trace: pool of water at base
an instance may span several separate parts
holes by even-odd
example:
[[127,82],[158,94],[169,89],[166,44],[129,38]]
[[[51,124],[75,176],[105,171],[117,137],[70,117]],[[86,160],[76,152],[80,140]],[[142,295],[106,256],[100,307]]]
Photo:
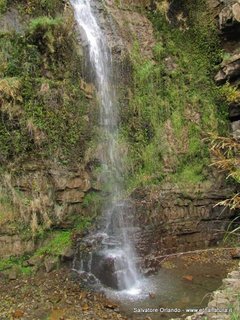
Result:
[[222,280],[233,267],[231,263],[199,262],[187,264],[183,259],[175,259],[175,260],[163,266],[157,274],[144,278],[131,289],[119,292],[115,292],[111,290],[106,290],[106,295],[120,305],[120,311],[125,314],[131,319],[145,319],[148,317],[153,320],[162,320],[186,316],[192,313],[190,309],[201,309],[206,307],[209,301],[212,292],[219,288],[222,284]]

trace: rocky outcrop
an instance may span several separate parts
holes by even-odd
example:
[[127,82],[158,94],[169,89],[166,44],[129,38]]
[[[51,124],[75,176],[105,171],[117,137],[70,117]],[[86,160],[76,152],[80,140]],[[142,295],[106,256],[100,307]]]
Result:
[[215,82],[219,85],[223,85],[226,83],[230,83],[229,92],[230,100],[228,97],[229,103],[229,118],[231,122],[231,126],[233,137],[239,139],[240,137],[240,103],[238,98],[234,99],[233,96],[231,98],[231,86],[234,93],[235,90],[235,96],[239,94],[240,68],[240,47],[239,43],[240,37],[240,1],[233,0],[231,1],[222,1],[221,5],[217,8],[221,8],[216,16],[218,22],[220,34],[222,41],[222,45],[224,49],[229,57],[223,61],[219,67],[219,70],[215,76]]
[[[134,42],[138,44],[141,51],[143,57],[152,57],[152,50],[155,43],[153,28],[151,23],[145,16],[141,14],[136,10],[136,2],[132,1],[127,2],[123,2],[121,6],[116,5],[115,1],[110,0],[106,1],[107,7],[106,7],[113,20],[116,27],[123,42],[124,48],[131,52],[133,48]],[[144,4],[139,2],[137,6],[141,6]],[[146,5],[147,7],[147,0]]]
[[224,33],[227,38],[233,39],[237,37],[239,37],[240,25],[239,27],[240,19],[240,2],[238,1],[227,1],[226,4],[221,11],[219,15],[219,24],[220,30]]
[[0,231],[0,257],[2,258],[6,258],[10,256],[10,255],[14,256],[15,255],[23,255],[21,254],[32,252],[35,248],[35,244],[33,240],[31,239],[25,240],[21,235],[17,234],[10,235],[4,234],[6,235],[2,234],[1,235],[2,231]]
[[[18,165],[18,169],[14,172],[7,174],[6,173],[1,177],[2,185],[0,196],[8,199],[11,212],[5,220],[0,219],[0,256],[5,257],[12,255],[19,255],[35,250],[36,244],[32,237],[39,230],[53,228],[53,227],[62,228],[70,227],[75,217],[83,214],[83,209],[81,204],[85,195],[92,188],[91,183],[91,178],[88,172],[82,168],[76,167],[63,167],[49,162],[39,161],[30,161]],[[14,222],[22,220],[20,224]]]
[[25,24],[26,20],[26,17],[20,16],[19,11],[14,8],[9,9],[4,15],[1,16],[0,22],[0,26],[1,32],[14,32],[21,33],[24,29]]
[[240,54],[238,53],[239,54],[235,54],[227,61],[223,61],[220,66],[220,70],[218,72],[215,77],[215,82],[218,84],[222,84],[228,81],[231,82],[232,82],[239,78],[240,76]]
[[139,254],[142,258],[142,264],[145,268],[145,272],[153,271],[157,266],[164,255],[198,249],[216,245],[222,238],[231,217],[234,213],[223,207],[214,206],[220,201],[228,196],[226,190],[210,190],[207,192],[200,186],[194,191],[189,191],[183,194],[175,185],[166,187],[149,190],[139,190],[133,195],[136,206],[136,220],[135,224],[139,226],[139,230],[136,234],[136,246]]

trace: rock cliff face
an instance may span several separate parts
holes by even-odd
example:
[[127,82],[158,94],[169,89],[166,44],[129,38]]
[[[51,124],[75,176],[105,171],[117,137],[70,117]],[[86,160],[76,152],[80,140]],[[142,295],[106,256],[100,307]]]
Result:
[[[7,131],[1,127],[3,144],[10,143],[7,139],[9,132],[14,136],[13,150],[17,150],[17,155],[11,150],[0,156],[1,166],[0,258],[33,251],[39,243],[31,236],[52,229],[71,229],[78,218],[90,215],[91,204],[89,199],[97,194],[104,200],[106,194],[101,183],[101,173],[99,173],[98,142],[96,98],[87,63],[84,59],[85,42],[74,31],[74,22],[70,4],[66,1],[55,11],[50,8],[38,8],[37,4],[28,8],[21,2],[19,7],[10,6],[0,17],[1,37],[6,52],[12,44],[20,48],[22,61],[16,60],[19,52],[10,58],[14,61],[9,62],[2,51],[1,59],[0,100],[1,115],[7,125]],[[169,253],[203,247],[217,243],[220,239],[231,215],[220,208],[214,208],[214,204],[228,196],[228,189],[219,187],[221,181],[214,186],[215,176],[210,176],[211,186],[202,184],[193,191],[188,189],[183,192],[173,183],[168,187],[161,185],[157,188],[143,187],[134,192],[132,198],[136,206],[136,224],[141,230],[136,234],[137,250],[146,266],[152,267],[156,257]],[[137,42],[142,62],[146,62],[146,67],[138,77],[139,84],[152,65],[157,66],[156,51],[161,56],[162,47],[167,40],[161,35],[162,42],[157,46],[156,35],[152,22],[147,18],[146,9],[152,14],[161,10],[169,23],[185,31],[188,27],[188,13],[181,8],[182,2],[172,1],[170,6],[169,1],[117,1],[107,0],[103,3],[96,0],[95,7],[112,51],[116,70],[121,76],[117,83],[122,110],[132,122],[131,132],[139,128],[151,138],[153,134],[148,127],[149,123],[139,124],[140,99],[132,106],[130,102],[135,93],[133,87],[138,88],[138,83],[133,84],[133,71],[134,67],[131,57]],[[219,33],[230,57],[222,62],[214,80],[220,85],[230,82],[236,88],[240,75],[240,68],[238,47],[239,25],[239,5],[238,1],[226,2],[208,0],[212,14],[219,25]],[[192,143],[186,142],[189,131],[182,124],[183,134],[179,136],[179,114],[176,113],[172,122],[167,118],[164,124],[164,132],[159,134],[167,141],[159,147],[170,150],[159,161],[163,162],[164,174],[174,173],[176,158],[186,154]],[[178,73],[185,74],[186,70],[175,61],[179,55],[173,44],[169,54],[161,58],[164,62],[152,77],[159,77],[165,81],[163,85],[167,87],[168,82],[175,77],[178,83]],[[203,117],[200,98],[196,95],[191,106],[187,100],[183,112],[185,122],[191,122],[193,126],[198,125]],[[238,134],[240,116],[238,99],[229,104],[229,117],[232,122],[234,134]],[[164,110],[171,109],[172,100],[180,98],[172,91],[168,102],[164,102]],[[10,90],[6,91],[6,80],[15,85],[16,93]],[[62,24],[56,18],[56,14],[60,14],[69,29],[65,30]],[[140,149],[141,133],[133,143]],[[46,13],[52,18],[42,21],[37,19]],[[29,61],[25,58],[31,54],[40,61]],[[183,90],[193,82],[190,74]],[[124,154],[126,148],[131,151],[132,145],[122,146]],[[93,216],[101,212],[98,208],[94,208]],[[17,68],[21,63],[25,66],[24,71]],[[129,104],[132,108],[129,118],[127,111]],[[128,121],[123,115],[121,120],[122,124]],[[36,51],[28,53],[24,47]],[[188,65],[191,61],[183,62]],[[172,127],[176,121],[176,128]],[[58,43],[53,40],[60,39]]]
[[151,272],[155,270],[165,255],[180,252],[195,250],[217,245],[222,239],[226,228],[229,224],[234,213],[223,207],[214,206],[220,201],[231,195],[231,191],[216,189],[206,192],[206,188],[202,186],[196,186],[195,190],[187,190],[184,194],[175,186],[169,185],[161,188],[157,188],[150,190],[140,190],[135,192],[134,197],[136,205],[136,223],[139,227],[139,231],[136,234],[136,239],[137,247],[143,268],[145,272]]
[[[1,37],[0,97],[1,131],[0,142],[1,146],[0,163],[1,167],[0,214],[0,257],[7,257],[34,251],[37,246],[36,236],[43,232],[53,229],[65,229],[73,226],[75,219],[83,215],[81,204],[85,195],[92,187],[90,180],[94,183],[95,178],[90,178],[84,159],[87,148],[85,142],[91,140],[93,124],[97,117],[92,116],[90,123],[89,118],[90,109],[93,115],[95,102],[93,85],[84,82],[82,54],[83,50],[78,41],[78,35],[73,32],[74,28],[73,14],[70,7],[59,4],[50,3],[43,9],[39,3],[30,3],[26,4],[19,2],[17,6],[9,4],[0,15]],[[41,17],[48,12],[49,17]],[[64,19],[64,28],[62,23]]]
[[240,1],[226,1],[223,3],[219,1],[218,6],[219,9],[216,15],[216,19],[218,23],[220,36],[222,40],[222,46],[226,53],[226,58],[222,62],[218,71],[215,77],[215,82],[219,85],[229,84],[229,89],[232,88],[232,92],[235,92],[235,96],[229,99],[229,118],[231,122],[232,132],[235,138],[240,138],[240,100],[239,96],[240,92],[239,88],[240,74],[240,47],[239,43],[240,37]]
[[[229,223],[236,213],[232,212],[225,208],[216,206],[217,203],[231,195],[233,191],[222,184],[220,176],[214,177],[211,184],[200,184],[191,189],[185,188],[183,193],[176,185],[172,185],[141,189],[137,190],[133,195],[134,202],[136,203],[136,224],[139,228],[136,237],[137,248],[146,272],[150,272],[154,270],[161,260],[164,255],[181,251],[191,250],[216,245],[220,242]],[[217,66],[218,71],[214,79],[217,85],[222,86],[227,94],[233,93],[232,99],[228,97],[229,107],[229,117],[233,136],[238,139],[240,138],[239,134],[240,113],[239,96],[240,92],[239,87],[240,74],[239,53],[240,48],[239,41],[239,15],[240,3],[236,1],[208,1],[209,9],[209,14],[214,17],[219,30],[219,35],[221,39],[221,44],[226,52],[227,58],[223,60],[219,66]],[[167,9],[166,14],[169,18],[169,22],[181,28],[188,28],[188,13],[185,9],[183,3],[174,0]]]

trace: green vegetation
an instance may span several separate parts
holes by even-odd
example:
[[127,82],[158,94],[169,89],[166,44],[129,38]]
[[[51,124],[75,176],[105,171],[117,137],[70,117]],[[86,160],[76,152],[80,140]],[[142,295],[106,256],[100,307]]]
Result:
[[39,256],[49,254],[47,255],[57,256],[61,255],[65,249],[71,246],[71,232],[69,231],[54,231],[52,237],[45,246],[43,246],[36,251],[34,255]]
[[97,192],[91,192],[85,195],[83,202],[83,207],[91,209],[91,212],[96,215],[101,207],[102,203],[104,200],[104,199],[101,193]]
[[240,102],[240,92],[238,88],[234,86],[227,82],[227,83],[222,86],[220,90],[221,92],[221,93],[228,103],[236,103]]
[[54,0],[27,0],[27,6],[25,1],[23,0],[10,0],[15,3],[17,3],[16,4],[18,8],[23,14],[27,14],[33,16],[40,16],[44,14],[44,15],[51,16],[55,17],[59,12],[63,10],[64,6],[64,1]]
[[23,266],[23,264],[27,257],[23,256],[24,257],[12,257],[5,259],[0,259],[0,271],[7,271],[13,268],[15,268],[20,274],[28,276],[29,274],[30,276],[32,272],[32,268],[31,267]]
[[156,31],[157,42],[155,46],[153,59],[143,59],[140,49],[137,42],[132,53],[133,75],[133,85],[128,108],[124,109],[121,115],[123,127],[120,137],[129,144],[129,159],[126,163],[131,163],[129,169],[128,188],[131,189],[137,186],[161,183],[163,181],[176,182],[185,187],[206,180],[209,172],[208,166],[210,163],[209,146],[204,139],[208,136],[209,132],[224,134],[227,130],[226,120],[227,106],[220,94],[219,89],[214,83],[211,76],[214,72],[215,64],[221,58],[221,52],[218,48],[218,39],[214,24],[202,9],[205,2],[200,0],[193,6],[189,0],[184,4],[189,15],[188,20],[190,27],[182,30],[169,24],[160,12],[156,12],[150,16]]
[[93,218],[88,216],[86,217],[79,216],[81,217],[77,217],[74,222],[74,232],[77,231],[75,232],[80,232],[86,230],[91,226]]
[[[53,16],[40,16],[30,19],[24,35],[13,32],[0,34],[0,98],[1,102],[0,145],[1,153],[0,164],[3,165],[10,160],[15,160],[20,157],[28,157],[36,154],[40,157],[46,157],[50,155],[65,164],[75,159],[82,159],[87,143],[91,140],[93,122],[89,125],[87,116],[90,111],[90,104],[81,89],[81,57],[78,52],[77,41],[73,33],[73,21],[71,15],[63,16],[55,11]],[[40,1],[42,7],[47,5],[46,10],[60,1]],[[39,1],[29,1],[29,8],[36,8]],[[27,7],[20,2],[18,6]]]
[[231,310],[230,313],[230,320],[240,320],[240,316],[239,312],[240,306],[240,294],[239,292],[236,296],[234,305],[230,305],[229,308]]

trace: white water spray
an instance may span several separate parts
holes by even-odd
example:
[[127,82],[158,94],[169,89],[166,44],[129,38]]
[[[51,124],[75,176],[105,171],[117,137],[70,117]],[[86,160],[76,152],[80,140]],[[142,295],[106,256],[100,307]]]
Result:
[[101,244],[96,251],[91,253],[87,263],[82,263],[82,270],[93,274],[105,285],[120,290],[132,289],[137,284],[139,277],[135,264],[135,255],[129,237],[130,227],[127,204],[124,202],[119,203],[118,198],[122,191],[121,181],[122,177],[122,171],[118,143],[118,114],[116,96],[114,88],[111,81],[112,71],[112,61],[107,42],[91,6],[91,1],[85,0],[70,0],[74,10],[75,16],[80,33],[85,36],[87,40],[89,57],[94,74],[100,108],[100,123],[102,130],[102,144],[106,147],[102,148],[101,156],[102,164],[105,168],[107,173],[107,178],[111,183],[111,198],[106,210],[103,212],[104,222],[104,226],[102,232],[91,236],[88,241],[96,242]]

